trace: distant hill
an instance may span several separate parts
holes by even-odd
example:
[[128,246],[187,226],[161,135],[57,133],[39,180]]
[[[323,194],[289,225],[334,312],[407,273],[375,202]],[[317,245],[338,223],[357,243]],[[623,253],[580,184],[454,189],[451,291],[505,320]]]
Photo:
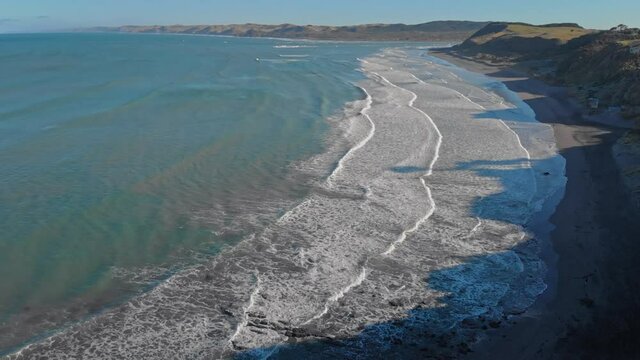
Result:
[[198,25],[142,26],[105,27],[85,29],[91,31],[142,33],[204,34],[211,35],[222,35],[244,37],[267,37],[297,39],[331,40],[408,41],[442,41],[457,42],[465,40],[471,35],[488,24],[487,22],[456,21],[435,21],[416,25],[394,24],[372,24],[349,26],[329,26],[284,24],[278,25],[245,24],[223,25]]

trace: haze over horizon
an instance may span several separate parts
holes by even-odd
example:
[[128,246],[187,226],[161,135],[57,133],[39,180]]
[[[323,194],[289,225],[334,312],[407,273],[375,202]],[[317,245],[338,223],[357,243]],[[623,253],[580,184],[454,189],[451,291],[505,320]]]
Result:
[[413,0],[372,1],[363,6],[362,2],[354,0],[329,0],[313,3],[290,0],[255,0],[240,2],[233,2],[217,0],[158,0],[152,4],[143,0],[113,0],[106,2],[91,0],[80,2],[72,0],[60,0],[55,3],[43,0],[6,0],[0,4],[0,33],[52,31],[95,26],[247,23],[276,24],[287,23],[325,25],[350,25],[370,23],[399,23],[414,24],[440,20],[505,21],[519,21],[537,24],[561,22],[575,22],[587,28],[606,29],[621,23],[640,28],[640,19],[636,16],[640,11],[640,2],[632,0],[620,0],[613,5],[610,1],[598,0],[587,2],[575,0],[543,0],[525,4],[504,0],[486,0],[482,2],[467,0],[457,1],[455,6],[439,1],[428,0],[417,3]]

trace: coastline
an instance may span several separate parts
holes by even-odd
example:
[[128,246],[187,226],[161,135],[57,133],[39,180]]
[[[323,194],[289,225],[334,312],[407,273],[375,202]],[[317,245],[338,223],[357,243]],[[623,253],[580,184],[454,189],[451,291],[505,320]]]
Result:
[[494,66],[461,58],[442,52],[430,52],[430,54],[474,72],[490,76],[502,82],[534,110],[539,121],[552,125],[559,153],[567,160],[566,173],[568,181],[564,196],[551,219],[556,228],[550,234],[554,254],[548,254],[545,259],[550,268],[549,288],[526,313],[509,321],[510,325],[487,331],[488,338],[479,344],[466,359],[482,358],[489,352],[496,358],[536,359],[543,358],[625,358],[639,355],[640,351],[634,341],[640,332],[640,326],[637,317],[640,301],[634,294],[639,282],[634,276],[640,268],[632,255],[640,251],[640,244],[633,240],[640,238],[640,229],[633,222],[633,209],[623,185],[620,172],[613,158],[612,148],[625,132],[626,128],[604,125],[609,121],[598,116],[586,117],[580,104],[563,88],[552,86],[506,66]]
[[[448,310],[435,305],[463,306],[464,302],[449,302],[432,291],[451,293],[464,299],[469,282],[482,285],[496,268],[486,272],[483,267],[500,258],[508,265],[516,258],[509,243],[494,250],[502,252],[470,262],[457,260],[472,253],[474,249],[446,249],[443,254],[456,250],[449,264],[438,263],[443,255],[432,251],[433,233],[452,235],[442,238],[442,244],[449,246],[461,235],[470,239],[495,219],[481,211],[468,218],[469,206],[458,208],[460,200],[450,195],[459,195],[471,205],[477,204],[478,189],[450,181],[446,170],[431,174],[434,163],[440,170],[457,169],[459,144],[472,144],[483,129],[489,137],[484,161],[494,161],[503,148],[513,149],[504,158],[511,161],[527,154],[529,164],[533,160],[515,131],[505,124],[474,121],[474,129],[455,127],[469,124],[479,110],[489,110],[451,88],[445,89],[422,80],[403,68],[390,52],[372,62],[364,61],[369,77],[361,83],[368,98],[356,101],[348,113],[353,125],[347,135],[352,146],[316,194],[298,208],[285,213],[268,232],[251,235],[234,250],[233,259],[221,259],[171,279],[161,287],[120,309],[71,330],[16,353],[16,359],[48,351],[80,354],[86,349],[113,356],[130,345],[129,351],[143,351],[146,356],[166,357],[169,350],[191,351],[196,355],[220,355],[242,358],[301,351],[318,356],[334,349],[356,345],[360,338],[339,338],[362,330],[356,316],[382,320],[362,333],[367,341],[391,328],[398,334],[383,340],[410,358],[421,357],[428,350],[448,358],[469,352],[466,342],[455,341],[477,330],[490,336],[467,356],[483,358],[543,358],[572,353],[603,330],[591,324],[594,319],[607,320],[611,313],[598,311],[613,287],[623,295],[633,294],[635,283],[618,284],[618,257],[611,255],[619,248],[599,240],[609,240],[617,229],[632,231],[620,205],[625,198],[611,175],[615,166],[608,153],[622,131],[581,122],[580,107],[561,90],[524,77],[521,73],[499,68],[473,68],[474,64],[456,63],[462,67],[497,78],[522,97],[542,122],[553,126],[559,152],[567,159],[567,192],[552,220],[557,226],[552,235],[558,260],[550,249],[541,252],[554,271],[549,272],[549,288],[524,315],[494,316],[459,331],[420,332]],[[394,222],[374,235],[385,241],[372,242],[369,232],[342,233],[349,246],[345,252],[339,245],[346,244],[330,237],[344,222],[326,209],[353,210],[354,224]],[[516,227],[505,230],[477,249],[485,256],[485,245],[493,246],[510,235],[516,244],[526,236]],[[284,229],[293,232],[321,232],[304,240],[280,237]],[[337,225],[326,229],[299,221],[310,216]],[[629,251],[623,262],[625,274],[633,274],[634,251]],[[426,290],[421,275],[430,272],[437,286]],[[99,340],[110,337],[120,342],[84,343],[87,333]],[[444,215],[464,214],[459,223],[443,224]],[[509,195],[527,183],[515,182],[504,192]],[[146,336],[160,324],[168,323],[155,338]],[[447,137],[439,160],[440,128]],[[626,233],[623,245],[633,242],[636,233]],[[385,205],[384,219],[371,204]],[[312,339],[324,341],[322,349],[313,349]],[[138,344],[154,344],[158,352],[153,353]],[[462,191],[445,191],[454,185],[470,194],[466,200]],[[415,148],[415,144],[438,144],[433,148]],[[468,153],[468,164],[478,160],[475,153]],[[464,109],[465,113],[451,115],[450,109]],[[426,221],[433,215],[437,203],[439,211],[431,221]],[[413,315],[403,324],[401,320],[407,313]],[[525,256],[529,249],[514,248]],[[512,268],[504,268],[504,274],[513,274]],[[421,224],[430,231],[416,231]],[[360,229],[348,223],[346,229]],[[513,305],[511,314],[520,314]],[[553,170],[550,178],[561,174]],[[354,331],[340,333],[345,327]]]
[[[250,236],[214,262],[175,276],[158,287],[120,307],[21,350],[12,357],[80,355],[89,348],[93,357],[108,356],[164,358],[169,354],[191,353],[195,357],[261,358],[278,352],[280,357],[326,358],[335,354],[390,355],[450,357],[468,352],[475,335],[501,322],[503,313],[522,313],[544,289],[542,261],[536,256],[538,243],[524,226],[540,186],[547,188],[551,180],[564,179],[559,167],[548,177],[532,164],[560,165],[549,127],[534,120],[530,111],[523,113],[438,65],[425,66],[421,58],[409,59],[403,51],[388,50],[361,63],[367,78],[360,84],[367,96],[345,112],[349,125],[344,137],[353,146],[341,158],[326,154],[338,165],[314,193],[263,232]],[[519,131],[543,130],[546,146],[524,147]],[[512,113],[513,121],[494,118],[491,111]],[[327,163],[322,156],[310,160],[309,166]],[[459,92],[467,90],[474,91],[473,100]],[[523,211],[503,210],[504,204]],[[487,314],[474,322],[475,313]],[[520,128],[509,127],[521,119]],[[421,79],[411,71],[420,71]]]

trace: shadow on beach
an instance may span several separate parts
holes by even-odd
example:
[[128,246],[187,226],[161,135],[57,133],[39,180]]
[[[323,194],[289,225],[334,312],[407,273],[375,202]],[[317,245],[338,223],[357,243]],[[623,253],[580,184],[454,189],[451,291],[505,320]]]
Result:
[[[247,349],[235,355],[237,359],[248,359],[270,357],[281,359],[325,358],[446,358],[469,353],[481,331],[498,328],[510,321],[506,311],[511,315],[522,313],[541,289],[538,277],[544,271],[537,255],[539,243],[536,238],[523,241],[514,247],[504,251],[465,258],[463,263],[456,266],[440,269],[424,275],[424,286],[431,291],[442,294],[437,307],[419,304],[407,311],[405,317],[364,326],[358,335],[344,338],[329,338],[310,325],[286,330],[290,343],[259,349]],[[490,196],[478,197],[471,208],[472,215],[479,218],[526,226],[526,205],[521,198],[513,199],[512,193],[518,191],[518,183],[509,180],[514,177],[531,176],[530,169],[526,167],[528,159],[515,159],[507,161],[477,161],[459,164],[456,170],[470,170],[481,176],[501,180],[503,191]],[[416,168],[406,167],[391,170],[399,172],[414,172]],[[252,324],[249,328],[259,333],[261,324]],[[405,304],[391,304],[394,300],[389,299],[390,305],[399,307]]]
[[[432,272],[423,280],[428,288],[444,293],[441,299],[441,306],[429,308],[418,305],[406,313],[406,317],[379,323],[366,325],[358,335],[346,338],[328,338],[308,327],[290,329],[287,334],[291,342],[273,347],[246,350],[236,354],[235,359],[273,358],[282,359],[331,359],[422,358],[446,358],[471,352],[471,347],[476,339],[476,331],[501,327],[507,320],[507,316],[497,316],[490,307],[499,304],[488,304],[483,301],[487,296],[493,298],[491,292],[496,290],[503,291],[510,285],[504,281],[512,278],[513,262],[518,253],[527,253],[532,243],[526,242],[509,251],[467,258],[461,265]],[[480,315],[473,317],[465,316],[470,310]],[[457,325],[451,326],[451,321],[460,321]]]
[[[509,311],[508,299],[513,286],[521,286],[526,279],[518,279],[514,262],[525,266],[537,266],[539,244],[536,238],[522,242],[509,250],[466,258],[462,264],[434,271],[424,276],[424,286],[442,294],[439,307],[426,307],[420,304],[407,311],[405,317],[364,326],[359,334],[344,338],[329,338],[309,327],[288,330],[289,343],[267,348],[246,349],[236,354],[237,359],[260,358],[296,359],[307,358],[381,359],[402,358],[442,359],[463,357],[485,359],[495,342],[506,342],[513,352],[497,352],[495,356],[525,354],[527,346],[536,348],[528,352],[531,358],[549,358],[562,354],[572,354],[571,358],[586,358],[579,354],[591,354],[590,358],[631,358],[640,353],[635,341],[640,332],[640,300],[635,289],[639,287],[640,262],[635,258],[640,251],[640,232],[611,156],[611,144],[620,134],[602,129],[585,128],[583,132],[572,133],[581,143],[562,147],[559,152],[567,161],[568,190],[550,221],[555,225],[551,235],[553,246],[559,257],[550,295],[533,307],[545,309],[542,315],[519,317],[522,311]],[[527,226],[518,222],[518,204],[510,201],[512,193],[518,191],[518,184],[510,181],[521,172],[530,170],[523,167],[529,159],[514,159],[506,161],[476,161],[458,164],[457,169],[472,170],[481,176],[500,179],[505,191],[489,196],[477,198],[471,208],[472,215],[480,218]],[[509,120],[509,111],[481,114],[479,118],[502,118]],[[536,171],[542,171],[550,159],[530,163]],[[580,211],[591,204],[592,217],[585,217]],[[489,336],[480,349],[475,352],[472,345]],[[517,326],[526,328],[519,329],[514,340],[509,337]],[[396,172],[414,172],[413,168],[394,169]]]

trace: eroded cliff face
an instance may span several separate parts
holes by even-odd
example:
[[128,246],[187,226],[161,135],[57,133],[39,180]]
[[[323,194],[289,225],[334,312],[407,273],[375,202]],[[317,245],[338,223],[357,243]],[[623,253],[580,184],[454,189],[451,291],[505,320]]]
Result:
[[634,30],[624,32],[608,31],[587,36],[583,39],[578,39],[575,44],[568,44],[565,57],[560,61],[557,71],[557,78],[564,83],[571,85],[584,87],[590,91],[592,96],[598,97],[605,106],[626,106],[626,111],[636,115],[640,113],[640,109],[634,109],[640,106],[640,54],[631,52],[636,40],[640,42],[640,33]]
[[612,107],[617,111],[621,110],[625,115],[640,119],[640,51],[635,50],[640,44],[640,29],[614,29],[607,31],[596,31],[584,29],[574,24],[554,24],[538,26],[518,23],[492,23],[471,36],[468,40],[453,49],[457,54],[494,63],[503,63],[508,62],[524,66],[537,76],[542,76],[547,80],[575,88],[582,98],[598,98],[601,109]]

